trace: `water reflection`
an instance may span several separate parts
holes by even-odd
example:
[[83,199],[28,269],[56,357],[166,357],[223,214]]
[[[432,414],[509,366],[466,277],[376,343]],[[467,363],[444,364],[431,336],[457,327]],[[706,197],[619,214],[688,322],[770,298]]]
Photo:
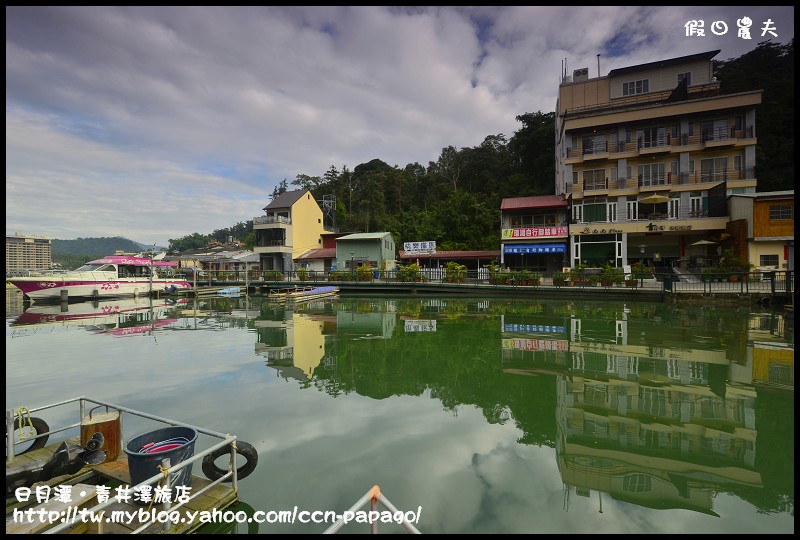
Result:
[[24,310],[11,324],[13,329],[12,336],[43,328],[52,330],[58,328],[78,327],[96,333],[104,333],[115,336],[126,336],[149,333],[178,321],[180,308],[188,303],[188,299],[172,299],[126,298],[127,299],[101,300],[93,302],[45,304],[35,304]]
[[[742,532],[737,520],[750,515],[749,531],[786,532],[787,521],[768,521],[769,514],[785,514],[793,531],[793,328],[779,312],[743,307],[520,301],[492,299],[343,298],[300,305],[270,303],[263,298],[204,298],[166,309],[164,332],[247,331],[250,358],[260,358],[259,367],[298,390],[291,394],[284,386],[273,399],[255,385],[250,399],[254,434],[242,433],[244,440],[271,440],[267,462],[276,461],[272,475],[287,479],[293,463],[302,469],[312,461],[346,471],[371,463],[393,478],[406,478],[410,473],[385,452],[364,453],[330,446],[343,413],[356,398],[370,398],[375,416],[367,421],[371,449],[397,444],[440,491],[457,492],[451,503],[425,499],[429,513],[422,532],[607,532],[617,530],[629,532]],[[406,424],[402,433],[419,444],[401,443],[389,415],[418,419],[433,398],[451,418],[470,418],[460,438],[448,438],[449,428],[428,435],[422,425]],[[422,464],[458,460],[462,451],[471,456],[471,489],[464,488],[465,479]],[[255,419],[279,407],[288,431],[255,428]],[[386,493],[395,503],[407,494],[415,503],[430,486],[418,484]],[[337,485],[311,498],[327,509],[333,497],[345,509],[356,500],[335,495]],[[684,523],[674,514],[647,514],[680,510],[718,521]],[[589,509],[599,516],[637,515],[630,522],[611,524],[588,517]],[[468,411],[478,410],[483,425],[515,430],[511,434],[475,427]],[[248,495],[248,502],[275,506],[275,499],[260,492]],[[8,323],[11,330],[25,328],[28,310]],[[745,513],[722,495],[732,495],[751,506]],[[554,471],[562,492],[555,498],[549,470]],[[309,391],[328,399],[310,408]],[[298,527],[261,529],[299,533]],[[369,487],[358,484],[353,491],[358,497]],[[249,369],[242,377],[257,378],[257,372]],[[447,456],[431,455],[444,442],[441,447]],[[411,405],[400,397],[420,398]],[[226,389],[222,375],[214,383]],[[301,438],[311,445],[293,445]],[[569,518],[577,511],[583,520]]]

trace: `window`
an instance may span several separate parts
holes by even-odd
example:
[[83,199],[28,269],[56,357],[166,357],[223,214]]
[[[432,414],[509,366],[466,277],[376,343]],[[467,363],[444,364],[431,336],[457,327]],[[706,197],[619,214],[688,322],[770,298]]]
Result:
[[573,185],[577,185],[579,181],[579,176],[577,171],[573,171],[572,176],[572,183]]
[[734,169],[734,175],[735,179],[741,179],[745,178],[745,177],[742,171],[743,169],[743,162],[744,156],[740,155],[736,155],[733,157]]
[[677,82],[680,83],[685,79],[687,82],[687,86],[691,86],[691,72],[687,72],[683,73],[679,73],[677,76]]
[[606,222],[606,215],[607,207],[605,198],[590,198],[583,201],[583,216],[585,222]]
[[727,179],[727,157],[719,157],[721,158],[702,159],[700,160],[701,170],[701,182],[713,182],[722,181]]
[[639,165],[638,167],[638,171],[640,186],[649,186],[665,184],[665,163],[651,163],[653,164]]
[[638,202],[635,197],[628,197],[628,200],[626,201],[627,211],[627,220],[638,220]]
[[779,265],[779,257],[776,253],[775,255],[760,255],[760,266],[765,267],[773,267],[777,268]]
[[793,220],[793,206],[787,205],[770,205],[770,221],[778,221]]
[[623,490],[632,493],[640,493],[652,491],[652,479],[648,476],[636,473],[638,474],[627,475],[623,479]]
[[596,170],[586,170],[583,175],[584,183],[584,190],[597,190],[606,189],[607,187],[605,180],[605,171],[601,168]]
[[623,83],[623,96],[627,96],[646,93],[649,92],[649,79],[645,79],[641,80]]

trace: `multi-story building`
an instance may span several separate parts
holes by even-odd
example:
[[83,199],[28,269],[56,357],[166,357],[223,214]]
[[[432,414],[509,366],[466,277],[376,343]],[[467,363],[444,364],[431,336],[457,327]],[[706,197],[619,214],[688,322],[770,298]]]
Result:
[[276,270],[282,272],[294,271],[294,260],[310,250],[322,247],[322,235],[325,230],[322,210],[309,190],[298,190],[282,193],[264,208],[265,215],[253,217],[253,226],[255,235],[254,252],[259,254],[261,270]]
[[52,268],[52,258],[51,239],[43,236],[27,235],[16,233],[13,235],[7,235],[6,244],[6,273],[11,272],[29,270],[48,270]]
[[568,237],[569,205],[562,197],[552,195],[504,198],[501,203],[501,266],[509,268],[523,268],[543,272],[555,272],[568,265],[566,249]]
[[728,194],[756,192],[756,144],[755,109],[761,102],[761,89],[724,95],[712,69],[712,60],[720,51],[718,50],[611,70],[606,76],[589,77],[587,68],[575,70],[572,76],[564,75],[559,88],[556,124],[556,195],[563,195],[571,201],[570,248],[570,267],[582,262],[597,266],[606,261],[620,267],[639,261],[662,267],[688,263],[690,244],[724,233],[729,219],[726,202]]

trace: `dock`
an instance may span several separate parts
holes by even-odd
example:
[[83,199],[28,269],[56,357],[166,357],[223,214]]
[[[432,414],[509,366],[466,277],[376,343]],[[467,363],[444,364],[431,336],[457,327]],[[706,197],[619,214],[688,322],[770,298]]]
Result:
[[[43,479],[30,486],[19,487],[13,490],[14,495],[9,498],[9,470],[31,469],[41,470],[41,464],[48,462],[64,443],[79,448],[81,436],[62,438],[57,442],[17,455],[13,454],[13,446],[21,443],[7,440],[7,461],[6,533],[19,534],[58,533],[81,534],[125,534],[148,533],[184,534],[196,532],[205,525],[198,517],[206,512],[223,511],[238,504],[237,470],[233,464],[214,481],[196,474],[201,468],[201,460],[210,455],[216,457],[228,452],[234,464],[236,437],[194,427],[126,408],[83,397],[36,409],[31,409],[29,414],[68,404],[80,403],[82,418],[87,406],[98,404],[126,414],[133,414],[170,425],[192,429],[221,440],[206,450],[196,452],[178,463],[170,464],[168,459],[162,461],[162,472],[133,486],[128,454],[120,448],[118,452],[109,452],[104,463],[83,466],[78,472]],[[186,467],[192,467],[191,475],[182,475],[190,480],[180,485],[188,487],[180,494],[176,488],[172,490],[172,500],[149,502],[134,500],[132,488],[150,485],[154,493],[157,485],[172,485]],[[7,411],[7,433],[14,433],[16,438],[19,419],[19,411]],[[34,440],[83,425],[79,423],[35,434]],[[238,454],[239,459],[247,458],[251,472],[257,462],[256,455]],[[50,487],[48,500],[37,500],[37,495]],[[67,500],[61,500],[54,495],[65,490],[71,494]],[[98,497],[98,486],[105,486],[105,496]],[[41,426],[43,421],[36,417],[33,425]],[[131,488],[127,497],[122,495],[126,486]],[[62,517],[50,522],[56,511]],[[24,489],[30,489],[30,496],[25,500]],[[248,443],[238,442],[243,447],[249,447]],[[124,490],[118,493],[116,488],[121,486]],[[23,412],[23,426],[27,426]],[[12,452],[9,460],[9,447]]]

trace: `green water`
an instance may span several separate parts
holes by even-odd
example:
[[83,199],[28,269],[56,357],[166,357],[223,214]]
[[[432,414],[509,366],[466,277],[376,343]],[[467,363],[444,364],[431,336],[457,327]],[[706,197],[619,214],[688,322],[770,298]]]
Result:
[[[33,407],[85,395],[237,436],[257,448],[260,462],[254,473],[240,482],[241,499],[256,510],[345,511],[376,483],[396,508],[422,512],[417,528],[424,533],[790,533],[794,531],[793,327],[780,312],[741,306],[697,306],[459,298],[343,298],[290,307],[271,304],[260,298],[213,298],[150,310],[147,299],[27,309],[6,294],[6,408]],[[322,533],[328,524],[260,524],[259,532]],[[134,420],[124,422],[123,437],[127,441],[145,429]],[[399,525],[379,524],[378,532],[403,532]],[[368,533],[368,525],[350,524],[343,531]]]

